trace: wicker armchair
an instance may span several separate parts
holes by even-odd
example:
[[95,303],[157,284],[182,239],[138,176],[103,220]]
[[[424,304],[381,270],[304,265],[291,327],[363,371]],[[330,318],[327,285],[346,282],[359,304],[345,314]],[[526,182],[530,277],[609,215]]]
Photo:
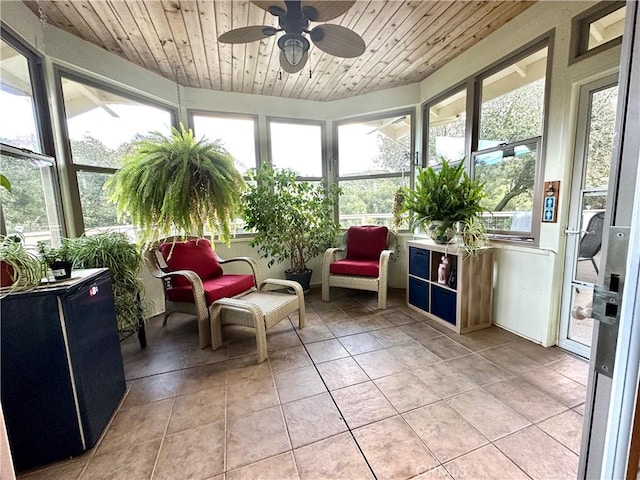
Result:
[[[255,290],[262,282],[257,264],[253,259],[246,257],[236,257],[225,260],[216,256],[208,239],[193,237],[184,238],[170,237],[155,243],[146,253],[146,262],[153,276],[162,280],[164,285],[165,309],[163,326],[166,326],[168,316],[176,312],[188,313],[197,316],[199,342],[201,349],[211,345],[210,320],[210,306],[217,300],[224,298],[236,298]],[[251,274],[225,274],[221,266],[232,262],[244,262],[251,268]]]
[[378,309],[386,309],[387,297],[387,283],[389,259],[395,246],[395,237],[386,227],[372,226],[360,226],[349,228],[343,236],[341,248],[328,248],[324,255],[322,285],[322,301],[330,301],[330,287],[340,287],[378,292]]

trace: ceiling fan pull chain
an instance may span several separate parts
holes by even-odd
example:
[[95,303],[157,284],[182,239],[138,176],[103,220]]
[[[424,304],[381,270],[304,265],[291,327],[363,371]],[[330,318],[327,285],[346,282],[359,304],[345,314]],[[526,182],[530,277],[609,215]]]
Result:
[[174,65],[172,68],[174,74],[176,86],[177,99],[178,113],[178,121],[181,126],[183,122],[182,111],[182,107],[181,92],[180,85],[178,81],[178,73],[181,67],[178,65]]

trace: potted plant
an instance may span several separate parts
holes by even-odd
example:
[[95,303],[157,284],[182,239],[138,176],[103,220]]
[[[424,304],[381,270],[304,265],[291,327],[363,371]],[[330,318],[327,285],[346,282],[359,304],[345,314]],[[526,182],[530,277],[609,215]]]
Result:
[[36,255],[26,249],[23,243],[22,238],[18,235],[10,235],[8,236],[0,236],[0,298],[10,293],[32,289],[39,285],[45,274],[42,264]]
[[118,328],[123,337],[136,331],[144,317],[144,287],[139,275],[143,259],[140,248],[136,245],[131,243],[125,234],[118,232],[103,232],[95,235],[78,237],[71,241],[70,249],[75,268],[108,268],[112,278],[112,284]]
[[193,235],[204,236],[206,226],[212,237],[216,235],[228,244],[230,239],[230,225],[240,212],[241,196],[245,183],[241,175],[234,166],[232,156],[219,144],[196,140],[191,129],[187,130],[180,124],[180,130],[173,128],[170,138],[154,131],[150,137],[139,140],[132,147],[132,153],[126,156],[122,168],[109,180],[107,187],[110,191],[110,199],[117,203],[119,214],[128,213],[134,224],[139,227],[142,241],[153,241],[163,237]]
[[37,246],[38,252],[44,264],[50,268],[55,279],[57,280],[61,280],[70,278],[73,264],[73,261],[71,256],[69,240],[65,238],[63,238],[59,247],[53,247],[44,241],[38,241]]
[[252,180],[256,181],[243,196],[244,205],[243,214],[247,229],[256,231],[250,246],[258,246],[258,251],[264,257],[270,257],[268,264],[270,268],[274,263],[289,261],[289,267],[285,272],[286,278],[298,281],[306,292],[308,291],[312,272],[306,265],[310,259],[323,253],[326,249],[334,244],[340,231],[340,226],[334,221],[334,206],[340,192],[337,187],[326,188],[323,184],[315,184],[305,181],[297,181],[295,172],[287,169],[275,170],[268,164],[263,164],[257,173],[252,172]]
[[[466,222],[476,219],[485,209],[481,206],[481,202],[485,195],[484,190],[484,185],[477,180],[471,180],[464,170],[464,166],[462,160],[457,166],[450,166],[443,157],[441,168],[437,170],[431,167],[418,170],[414,190],[404,187],[402,191],[404,198],[398,214],[407,216],[411,227],[423,229],[436,243],[448,243],[456,233],[456,224],[463,223],[461,228],[464,232]],[[477,232],[477,223],[473,222],[475,232]]]

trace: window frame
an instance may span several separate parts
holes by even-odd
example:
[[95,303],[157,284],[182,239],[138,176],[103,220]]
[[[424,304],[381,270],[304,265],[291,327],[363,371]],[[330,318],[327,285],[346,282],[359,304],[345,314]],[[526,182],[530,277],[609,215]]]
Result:
[[[192,128],[196,137],[201,136],[199,132],[196,131],[195,126],[194,117],[197,116],[235,119],[248,120],[252,120],[254,127],[254,142],[255,164],[252,168],[257,169],[260,164],[260,151],[259,147],[260,143],[259,128],[258,124],[259,120],[259,116],[254,114],[247,114],[231,112],[213,111],[198,109],[187,109],[187,116],[189,127]],[[246,181],[249,177],[246,175],[244,177]]]
[[[273,160],[271,132],[270,123],[281,123],[295,125],[306,125],[319,126],[321,130],[321,177],[309,176],[297,176],[297,181],[322,182],[327,182],[328,177],[326,135],[326,122],[321,120],[301,119],[286,117],[270,116],[266,116],[266,142],[268,155],[266,161],[274,168]],[[259,158],[257,169],[266,159]]]
[[[417,130],[416,121],[416,107],[408,107],[393,110],[355,116],[333,121],[332,124],[332,154],[331,163],[328,167],[330,176],[330,181],[339,187],[341,181],[351,181],[396,178],[407,178],[409,188],[413,188],[416,166],[418,159],[416,145],[416,134]],[[339,127],[345,125],[402,116],[408,115],[411,121],[410,134],[410,147],[409,172],[395,172],[364,175],[353,175],[341,177],[339,167]],[[340,222],[340,197],[335,207],[335,217],[337,222]],[[401,228],[399,232],[409,232],[408,228]]]
[[571,23],[571,31],[569,57],[569,65],[598,54],[622,43],[622,35],[589,50],[588,46],[590,25],[596,21],[627,5],[625,1],[603,1],[579,14],[572,18]]
[[78,172],[84,172],[106,174],[113,174],[119,169],[112,167],[107,167],[79,164],[74,164],[67,124],[67,118],[62,83],[63,78],[133,100],[140,103],[169,111],[172,126],[177,128],[178,118],[178,109],[171,104],[162,102],[116,86],[107,82],[103,82],[57,64],[53,66],[54,76],[54,82],[57,98],[57,108],[60,133],[63,139],[63,154],[65,162],[66,178],[70,190],[73,215],[73,226],[77,235],[81,235],[86,231],[83,214],[78,181]]

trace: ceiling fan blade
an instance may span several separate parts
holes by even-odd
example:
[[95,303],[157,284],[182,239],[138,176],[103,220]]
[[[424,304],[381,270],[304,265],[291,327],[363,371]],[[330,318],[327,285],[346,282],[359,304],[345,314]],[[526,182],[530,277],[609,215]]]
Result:
[[281,50],[280,57],[280,63],[281,67],[285,72],[290,73],[296,73],[303,69],[307,61],[308,57],[308,52],[304,52],[304,54],[300,62],[295,66],[290,64],[287,60],[283,52]]
[[305,17],[311,21],[318,22],[322,22],[334,19],[348,11],[356,2],[354,1],[301,1],[301,10]]
[[275,34],[277,31],[273,26],[250,26],[235,29],[222,34],[218,37],[218,41],[224,43],[231,43],[231,44],[252,42],[266,38]]
[[252,0],[251,3],[273,15],[278,16],[284,15],[287,9],[285,2],[280,0],[260,1],[254,1]]
[[363,39],[356,33],[348,28],[332,24],[319,25],[310,31],[310,37],[314,44],[321,50],[329,54],[345,58],[351,58],[359,56],[365,52],[366,45]]

